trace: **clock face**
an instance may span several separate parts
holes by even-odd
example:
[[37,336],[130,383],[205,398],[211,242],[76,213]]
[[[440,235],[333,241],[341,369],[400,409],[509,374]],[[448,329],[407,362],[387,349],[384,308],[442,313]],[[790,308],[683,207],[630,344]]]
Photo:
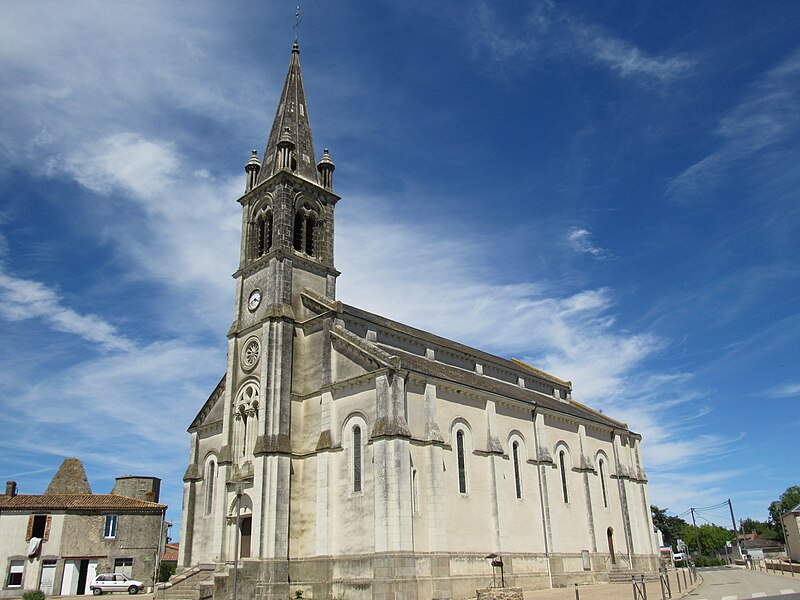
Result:
[[252,312],[259,306],[261,299],[261,294],[260,290],[256,289],[250,294],[248,302],[248,307]]

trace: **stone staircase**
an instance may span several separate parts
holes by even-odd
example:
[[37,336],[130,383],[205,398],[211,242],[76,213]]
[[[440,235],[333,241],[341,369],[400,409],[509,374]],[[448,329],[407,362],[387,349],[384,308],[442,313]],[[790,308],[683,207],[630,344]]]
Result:
[[646,581],[653,581],[658,579],[659,575],[657,571],[636,571],[627,567],[627,565],[613,565],[609,572],[609,583],[625,583],[630,584],[632,576],[636,577],[637,581],[641,581],[641,576],[644,575]]
[[217,565],[201,563],[172,576],[168,582],[158,584],[156,595],[160,600],[198,600],[209,596],[213,588],[213,575]]

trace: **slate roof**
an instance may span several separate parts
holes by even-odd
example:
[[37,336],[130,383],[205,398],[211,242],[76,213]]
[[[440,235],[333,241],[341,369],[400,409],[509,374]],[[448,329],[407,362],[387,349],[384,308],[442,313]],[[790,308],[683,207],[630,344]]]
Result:
[[[538,405],[552,412],[560,413],[610,427],[628,430],[627,424],[611,418],[580,403],[570,400],[562,401],[545,394],[486,376],[379,343],[381,349],[401,359],[402,368],[443,379],[520,401]],[[486,363],[497,365],[523,376],[532,374],[542,380],[571,390],[573,384],[515,359],[508,360],[442,337],[343,303],[342,308],[345,314],[358,318],[422,341],[427,341],[434,345],[465,354]]]
[[344,303],[342,307],[344,313],[376,324],[382,327],[394,330],[405,335],[443,347],[453,351],[466,354],[483,361],[498,364],[510,370],[529,375],[533,374],[546,381],[571,389],[571,382],[560,379],[550,374],[515,360],[508,360],[486,352],[437,335],[390,319]]
[[166,505],[113,494],[55,494],[51,493],[42,495],[26,494],[21,494],[13,496],[0,495],[0,511],[36,511],[40,510],[95,511],[107,511],[111,510],[128,511],[160,512],[165,509]]
[[573,401],[561,401],[541,393],[465,370],[438,362],[393,348],[392,353],[400,357],[402,362],[402,368],[443,379],[516,400],[540,406],[550,411],[567,415],[611,427],[627,429],[627,425]]

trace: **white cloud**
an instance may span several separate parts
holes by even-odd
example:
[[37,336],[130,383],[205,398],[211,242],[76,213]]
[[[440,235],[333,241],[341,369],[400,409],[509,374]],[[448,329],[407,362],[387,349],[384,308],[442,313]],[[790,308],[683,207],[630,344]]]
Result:
[[127,350],[133,347],[133,343],[118,333],[117,328],[98,316],[91,314],[80,314],[74,310],[63,305],[60,297],[55,291],[42,283],[11,276],[0,269],[0,315],[10,321],[20,321],[30,319],[40,319],[55,330],[76,335],[86,340],[112,350]]
[[200,312],[208,319],[216,320],[218,326],[226,320],[232,289],[229,277],[237,265],[241,209],[235,200],[243,191],[244,176],[218,179],[207,173],[199,177],[184,158],[176,153],[172,143],[157,139],[147,139],[138,134],[126,132],[87,142],[50,166],[51,176],[65,174],[96,194],[109,197],[125,217],[107,218],[98,223],[96,234],[109,244],[131,277],[148,277],[162,282],[164,291],[201,301],[180,304],[176,312],[185,313],[188,306],[195,316]]
[[608,257],[608,253],[602,248],[594,245],[592,241],[592,234],[588,230],[581,228],[573,227],[568,230],[566,238],[569,246],[577,252],[591,255],[595,260],[601,260]]
[[[800,51],[796,51],[779,65],[765,74],[741,102],[721,118],[716,132],[720,140],[719,147],[687,168],[672,180],[666,193],[678,196],[691,195],[716,182],[745,160],[753,162],[758,154],[782,142],[796,140],[800,126]],[[784,155],[786,160],[781,160],[781,155],[772,153],[766,162],[768,167],[778,166],[778,172],[782,176],[797,169],[797,150]]]
[[791,398],[800,397],[800,382],[791,382],[775,387],[774,387],[767,392],[769,396],[777,398]]
[[630,43],[614,37],[600,27],[587,25],[571,20],[570,27],[577,48],[595,61],[618,73],[622,77],[645,76],[666,81],[685,75],[694,68],[696,62],[684,56],[649,56],[644,51]]
[[513,31],[520,23],[504,26],[495,15],[495,6],[481,0],[474,4],[475,22],[470,39],[477,43],[496,61],[502,61],[513,57],[529,61],[540,61],[562,56],[579,56],[607,68],[624,78],[636,77],[666,82],[686,75],[694,69],[697,62],[685,55],[651,55],[632,43],[619,38],[600,26],[585,23],[565,12],[558,12],[554,3],[548,2],[537,3],[528,15],[525,24],[527,28],[523,31]]
[[148,140],[135,133],[126,132],[112,135],[98,141],[91,141],[79,150],[73,151],[63,158],[51,158],[48,162],[48,169],[51,175],[57,175],[59,170],[73,177],[78,183],[91,190],[100,194],[107,195],[119,189],[139,197],[154,197],[161,194],[176,174],[178,160],[173,144],[157,140]]

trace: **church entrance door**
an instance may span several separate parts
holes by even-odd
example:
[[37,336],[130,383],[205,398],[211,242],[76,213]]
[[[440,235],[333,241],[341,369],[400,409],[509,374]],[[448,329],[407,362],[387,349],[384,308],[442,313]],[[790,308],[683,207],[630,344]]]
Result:
[[607,533],[608,547],[611,559],[611,564],[616,564],[616,560],[614,548],[613,535],[613,528],[608,526]]
[[250,552],[251,540],[252,518],[248,516],[242,519],[240,525],[240,558],[247,558],[251,556]]

